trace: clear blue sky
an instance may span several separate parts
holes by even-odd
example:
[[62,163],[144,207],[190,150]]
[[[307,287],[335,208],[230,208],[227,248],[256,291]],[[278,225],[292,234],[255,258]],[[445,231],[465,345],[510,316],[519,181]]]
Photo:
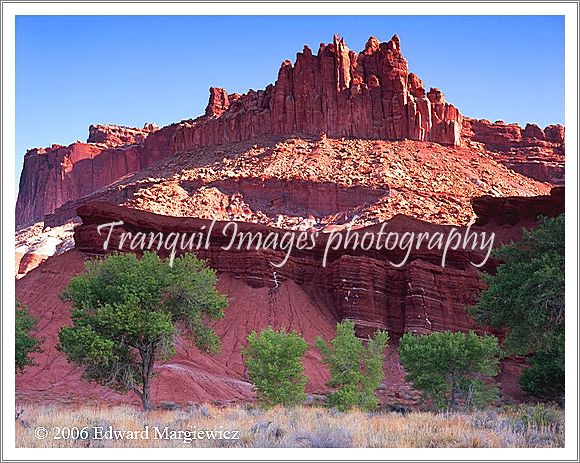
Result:
[[334,33],[342,34],[351,50],[360,51],[371,34],[383,41],[398,33],[411,71],[419,75],[427,86],[441,87],[448,100],[469,116],[524,124],[529,121],[544,126],[551,123],[564,123],[564,18],[560,16],[310,16],[277,17],[193,16],[18,16],[16,34],[17,177],[20,173],[23,156],[27,148],[85,140],[90,123],[112,123],[141,127],[146,121],[163,125],[202,114],[207,103],[209,86],[221,86],[232,92],[244,92],[251,88],[260,89],[275,81],[280,63],[285,59],[293,59],[306,43],[316,52],[320,42],[330,42]]

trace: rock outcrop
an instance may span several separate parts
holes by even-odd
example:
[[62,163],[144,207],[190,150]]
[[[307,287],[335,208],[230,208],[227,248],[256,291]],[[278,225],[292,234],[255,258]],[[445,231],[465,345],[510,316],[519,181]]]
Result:
[[[382,327],[397,336],[405,332],[429,332],[433,330],[464,330],[476,327],[464,309],[473,302],[474,294],[483,287],[479,270],[469,262],[482,262],[488,250],[457,250],[448,252],[446,267],[441,267],[442,249],[424,247],[411,249],[406,265],[398,268],[389,263],[403,261],[406,250],[397,248],[391,250],[370,245],[367,250],[352,246],[328,246],[327,265],[322,264],[330,233],[319,234],[309,249],[294,248],[286,264],[277,269],[270,263],[284,261],[283,250],[248,245],[238,249],[232,245],[232,227],[226,222],[216,221],[206,246],[196,250],[199,256],[207,259],[214,269],[244,280],[249,286],[275,288],[282,282],[290,280],[300,285],[313,296],[328,301],[338,319],[353,319],[362,335]],[[99,202],[82,205],[77,212],[83,223],[75,229],[75,247],[86,254],[105,254],[104,243],[108,238],[108,252],[118,249],[122,232],[163,234],[176,233],[189,237],[193,233],[201,234],[210,229],[211,221],[193,218],[170,217]],[[495,245],[516,238],[523,227],[533,226],[539,215],[554,216],[564,211],[563,189],[555,189],[551,195],[527,198],[487,198],[475,200],[474,207],[480,218],[472,232],[496,232]],[[449,233],[451,226],[437,225],[402,216],[397,216],[384,224],[383,232],[410,233]],[[279,242],[283,239],[297,243],[301,232],[284,230],[251,223],[237,222],[237,237],[250,232],[255,236],[271,236]],[[335,237],[331,243],[351,241],[371,233],[377,236],[381,226],[374,225],[354,230],[340,232],[341,240]],[[111,232],[97,230],[97,225],[123,221]],[[497,262],[490,260],[483,269],[493,271]],[[162,247],[158,252],[167,255],[170,251]]]
[[[212,323],[222,343],[221,353],[214,357],[200,352],[185,339],[178,341],[176,357],[157,367],[153,390],[154,401],[168,400],[179,403],[248,401],[254,397],[240,352],[250,331],[259,330],[269,325],[300,331],[312,347],[316,336],[333,337],[335,323],[344,318],[353,318],[360,334],[366,334],[379,327],[388,328],[394,340],[387,350],[385,370],[391,372],[379,396],[382,402],[400,402],[402,394],[409,397],[409,405],[414,402],[410,386],[406,384],[396,351],[397,337],[404,332],[428,332],[441,329],[465,330],[476,327],[464,308],[472,303],[473,293],[484,287],[479,272],[469,264],[470,252],[452,252],[445,269],[439,265],[437,252],[414,252],[408,264],[399,270],[385,263],[385,254],[370,251],[348,252],[333,250],[328,267],[320,267],[320,249],[293,254],[287,265],[275,270],[267,261],[276,257],[273,252],[255,250],[225,251],[219,247],[220,227],[224,224],[218,222],[207,251],[202,254],[219,271],[218,288],[230,297],[225,319]],[[126,224],[111,235],[110,250],[118,240],[120,231],[140,231],[191,232],[209,224],[207,220],[161,216],[147,212],[100,203],[89,203],[78,209],[83,224],[74,231],[77,248],[53,257],[16,282],[16,294],[19,300],[28,305],[39,322],[40,335],[44,339],[43,352],[33,355],[36,363],[17,376],[17,401],[39,403],[59,400],[74,403],[125,403],[138,400],[135,396],[124,396],[82,380],[81,369],[67,362],[65,356],[57,348],[59,327],[70,323],[70,307],[59,299],[59,295],[72,276],[82,273],[86,258],[103,252],[102,245],[107,233],[99,234],[96,225],[122,219]],[[523,226],[533,226],[538,213],[554,214],[563,209],[563,191],[555,190],[551,195],[532,198],[485,199],[473,201],[483,224],[473,227],[478,231],[496,232],[497,243],[519,238]],[[323,392],[329,376],[316,349],[309,349],[304,359],[309,392]],[[447,227],[398,216],[388,223],[391,231],[444,231]],[[518,364],[508,360],[500,378],[504,395],[511,398],[522,397],[517,385]],[[237,223],[244,231],[283,232],[264,225]],[[509,210],[510,221],[496,220],[494,213]],[[497,262],[490,261],[486,269],[492,271]],[[370,228],[357,230],[363,234]]]
[[[457,108],[446,102],[442,92],[435,87],[427,90],[420,78],[409,71],[406,59],[402,56],[399,38],[395,35],[387,43],[371,37],[360,54],[350,50],[342,39],[336,36],[330,44],[321,44],[316,54],[307,46],[298,54],[294,63],[284,61],[279,71],[277,81],[263,90],[229,94],[224,89],[212,87],[204,116],[160,128],[148,123],[141,129],[107,125],[90,126],[88,143],[77,142],[70,145],[30,149],[25,156],[16,208],[16,224],[18,228],[40,221],[63,205],[87,199],[90,195],[128,175],[139,171],[166,157],[181,153],[199,156],[191,151],[216,145],[298,134],[319,137],[324,134],[331,138],[351,137],[359,139],[427,141],[454,147],[471,143],[491,151],[494,157],[509,168],[540,181],[560,185],[564,183],[564,128],[555,124],[544,129],[531,125],[523,129],[517,126],[463,118]],[[71,210],[74,217],[75,203]]]
[[102,124],[89,126],[89,136],[86,143],[104,144],[110,147],[114,147],[122,145],[142,144],[150,133],[157,131],[159,127],[152,123],[146,123],[142,129],[115,125]]
[[553,187],[548,195],[529,197],[510,197],[502,198],[498,197],[484,196],[476,198],[472,201],[472,206],[477,217],[475,224],[479,226],[490,224],[501,226],[508,224],[513,226],[519,224],[523,226],[527,220],[534,222],[539,216],[550,217],[554,217],[565,212],[565,191],[564,187]]
[[175,126],[168,126],[158,130],[153,126],[148,125],[142,131],[114,126],[91,126],[88,143],[76,142],[68,146],[56,145],[46,148],[37,148],[29,150],[25,155],[23,169],[21,174],[16,209],[16,226],[21,227],[39,221],[65,203],[82,197],[109,185],[125,175],[144,169],[170,153],[170,146]]
[[331,44],[321,44],[316,55],[307,45],[297,56],[294,64],[287,60],[282,63],[276,83],[258,91],[251,90],[243,95],[228,95],[224,89],[210,88],[210,100],[204,116],[179,124],[172,151],[182,151],[217,144],[247,140],[263,135],[300,133],[310,135],[325,134],[330,137],[347,137],[398,140],[402,139],[427,140],[455,146],[460,144],[462,117],[458,110],[447,102],[439,89],[431,88],[427,93],[422,82],[416,75],[409,73],[406,59],[402,56],[399,38],[395,35],[386,43],[371,36],[362,52],[358,54],[348,48],[343,39],[336,35]]
[[54,227],[47,226],[42,222],[37,223],[29,227],[19,230],[15,236],[16,245],[15,250],[15,275],[18,280],[51,256],[63,253],[74,247],[73,230],[76,223],[72,222]]
[[547,194],[551,187],[512,171],[478,150],[462,147],[451,147],[429,142],[310,138],[292,137],[277,139],[259,139],[205,148],[195,152],[178,154],[160,161],[154,166],[99,191],[63,205],[45,217],[45,225],[53,227],[75,219],[78,207],[85,202],[98,200],[166,215],[252,222],[289,229],[314,227],[318,229],[353,222],[359,227],[386,220],[400,214],[439,224],[466,225],[475,219],[470,199],[479,196],[534,196]]
[[540,181],[557,185],[564,185],[565,128],[560,125],[549,125],[543,129],[535,124],[528,124],[523,128],[517,124],[507,124],[502,121],[491,122],[484,119],[480,120],[464,118],[463,123],[462,136],[466,143],[470,141],[483,144],[485,148],[493,153],[495,158],[511,169],[522,174]]

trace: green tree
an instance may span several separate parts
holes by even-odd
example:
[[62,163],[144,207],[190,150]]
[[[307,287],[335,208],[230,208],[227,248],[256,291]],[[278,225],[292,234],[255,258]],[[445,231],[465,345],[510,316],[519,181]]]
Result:
[[[529,392],[538,395],[560,396],[564,393],[564,369],[565,281],[565,223],[564,214],[554,218],[542,219],[537,227],[531,230],[524,230],[522,241],[502,246],[493,253],[502,261],[495,274],[483,274],[488,287],[481,294],[478,302],[470,311],[480,323],[497,328],[507,328],[507,335],[504,344],[507,354],[536,354],[536,358],[532,357],[531,366],[525,370],[520,382],[523,388]],[[561,372],[550,378],[551,374]]]
[[550,347],[542,350],[532,357],[530,361],[530,367],[523,370],[520,379],[520,383],[523,389],[529,393],[538,396],[542,396],[550,398],[563,399],[565,375],[564,334],[556,335],[555,339]]
[[483,381],[484,377],[497,376],[500,352],[497,337],[487,335],[479,336],[473,332],[466,333],[460,332],[447,332],[436,332],[426,335],[404,334],[400,341],[399,351],[401,363],[407,372],[406,380],[412,383],[414,388],[423,393],[424,399],[431,399],[438,408],[456,409],[462,400],[467,405],[482,405],[495,397],[496,387]]
[[15,364],[16,372],[22,372],[27,365],[35,365],[29,354],[41,351],[40,345],[41,341],[32,334],[36,327],[37,322],[35,318],[29,313],[29,309],[16,299],[15,320]]
[[322,352],[323,362],[330,368],[331,378],[327,386],[336,389],[328,394],[327,401],[328,405],[343,411],[356,407],[365,410],[371,410],[377,407],[378,401],[376,392],[384,376],[383,364],[385,350],[389,339],[387,331],[377,330],[374,336],[369,338],[366,344],[355,335],[355,325],[353,321],[346,320],[337,324],[335,338],[328,343],[319,336],[316,340],[316,347]]
[[248,345],[242,350],[249,376],[255,386],[259,402],[266,406],[273,406],[277,404],[288,406],[299,404],[306,399],[305,388],[308,379],[303,373],[302,359],[308,348],[307,342],[295,331],[288,333],[284,328],[277,332],[271,326],[263,330],[258,334],[255,330],[248,335]]
[[188,336],[202,351],[214,353],[219,351],[220,343],[214,331],[205,324],[209,320],[223,318],[228,299],[216,290],[216,274],[206,263],[192,255],[184,255],[175,259],[171,267],[168,259],[162,260],[155,253],[147,252],[139,260],[135,254],[114,254],[104,258],[87,262],[85,272],[73,278],[62,293],[60,298],[73,304],[72,319],[73,325],[61,328],[59,349],[65,352],[69,360],[84,368],[84,378],[124,393],[132,391],[139,397],[145,410],[151,410],[151,382],[156,361],[170,359],[175,353],[174,341],[177,334]]

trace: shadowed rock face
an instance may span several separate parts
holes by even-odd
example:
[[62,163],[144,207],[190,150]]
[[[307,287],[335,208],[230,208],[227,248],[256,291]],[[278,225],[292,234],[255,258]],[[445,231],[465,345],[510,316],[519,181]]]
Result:
[[[411,251],[408,263],[400,268],[390,265],[404,260],[405,250],[370,247],[367,251],[351,246],[330,246],[325,267],[324,254],[332,234],[319,233],[310,249],[301,250],[294,248],[287,263],[278,269],[270,263],[284,261],[284,251],[244,246],[240,249],[228,249],[233,233],[227,222],[215,222],[208,247],[197,250],[200,257],[207,259],[214,269],[244,280],[249,286],[275,288],[283,281],[292,280],[313,297],[327,301],[337,318],[354,320],[360,333],[365,335],[383,327],[396,336],[408,331],[424,333],[436,330],[465,330],[475,328],[473,321],[467,316],[465,308],[472,304],[475,293],[483,287],[479,270],[469,262],[483,262],[486,250],[456,250],[448,253],[445,269],[441,266],[442,250],[423,247]],[[210,229],[211,221],[202,219],[170,217],[94,201],[81,206],[77,211],[83,223],[75,229],[75,247],[87,254],[102,254],[107,232],[97,230],[98,225],[123,220],[123,224],[111,232],[108,250],[118,250],[122,232],[163,234],[176,233],[189,236]],[[554,189],[551,195],[534,197],[493,198],[489,197],[475,199],[473,208],[480,216],[472,232],[496,232],[495,245],[518,237],[523,227],[533,226],[540,215],[554,216],[564,211],[563,189]],[[384,233],[449,233],[451,226],[437,225],[397,215],[383,227]],[[282,236],[292,236],[295,244],[301,232],[283,230],[258,224],[236,222],[238,236],[249,232],[264,237],[274,233],[281,240]],[[350,237],[372,232],[376,237],[382,226],[374,225],[351,231]],[[491,259],[483,270],[493,271],[497,262]],[[347,242],[347,230],[343,230],[341,243]],[[158,252],[166,255],[170,252],[162,247]]]
[[[224,222],[217,222],[208,250],[199,252],[219,271],[218,289],[228,295],[229,303],[225,318],[212,324],[223,343],[221,353],[215,357],[203,354],[186,339],[179,339],[176,357],[157,366],[153,390],[154,401],[170,400],[176,403],[251,400],[254,396],[240,352],[250,331],[262,329],[269,325],[300,331],[312,347],[316,336],[332,338],[336,322],[345,318],[354,319],[359,335],[366,335],[379,327],[388,329],[393,338],[385,359],[386,382],[380,394],[381,402],[401,402],[401,396],[412,397],[404,402],[414,404],[413,392],[405,381],[396,350],[397,338],[403,332],[427,332],[446,329],[467,330],[476,327],[466,313],[466,307],[472,303],[473,294],[484,287],[479,272],[467,261],[480,257],[463,251],[450,253],[446,269],[439,265],[440,255],[436,252],[415,252],[404,267],[397,269],[385,262],[385,258],[401,259],[396,253],[332,251],[327,268],[321,267],[322,237],[313,251],[295,253],[284,267],[275,270],[267,261],[281,257],[270,251],[225,251],[221,249],[220,233]],[[137,402],[137,397],[121,395],[81,380],[81,369],[67,362],[66,357],[56,349],[59,328],[70,323],[70,307],[57,297],[71,277],[82,272],[85,259],[103,253],[102,244],[106,234],[100,235],[95,228],[100,224],[123,219],[125,225],[112,234],[110,249],[118,242],[120,231],[192,232],[211,222],[202,219],[169,217],[93,201],[79,208],[82,223],[75,231],[76,248],[50,258],[16,282],[16,295],[39,320],[39,334],[44,337],[43,352],[34,356],[36,363],[17,376],[17,400],[25,402],[120,403]],[[496,244],[519,238],[523,227],[534,227],[537,215],[554,215],[564,211],[563,190],[557,188],[551,195],[525,198],[486,198],[473,200],[481,224],[472,228],[477,231],[496,232]],[[309,392],[323,392],[329,376],[316,349],[310,348],[304,360]],[[500,379],[503,392],[509,398],[522,397],[516,381],[522,364],[511,359],[503,363]],[[389,231],[442,231],[451,228],[398,216],[387,223]],[[239,222],[240,231],[284,233],[281,229]],[[497,262],[490,261],[485,270],[492,271]],[[378,229],[374,226],[361,229],[357,233]]]

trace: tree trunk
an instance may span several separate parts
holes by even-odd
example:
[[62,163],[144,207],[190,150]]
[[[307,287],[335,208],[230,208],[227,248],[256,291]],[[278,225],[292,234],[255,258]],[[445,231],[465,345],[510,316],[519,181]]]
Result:
[[142,403],[144,411],[151,411],[152,409],[151,396],[151,392],[150,383],[148,382],[143,385],[143,390],[141,398]]
[[153,374],[153,369],[155,357],[155,344],[149,344],[144,348],[139,350],[142,358],[142,391],[139,395],[141,399],[144,411],[151,411],[153,408],[151,400],[151,381]]
[[450,403],[449,408],[453,411],[457,410],[456,409],[456,385],[455,378],[454,374],[452,374],[451,379],[451,392]]

